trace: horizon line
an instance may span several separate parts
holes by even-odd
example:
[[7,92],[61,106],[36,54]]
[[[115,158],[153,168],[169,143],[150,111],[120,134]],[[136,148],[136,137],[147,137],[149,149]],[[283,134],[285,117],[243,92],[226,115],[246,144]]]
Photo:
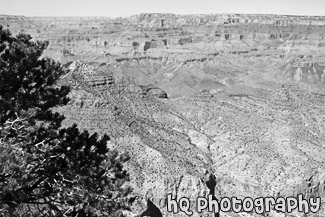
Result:
[[265,13],[240,13],[232,12],[212,13],[187,13],[189,14],[183,13],[162,12],[140,12],[142,13],[138,13],[126,16],[116,16],[96,15],[80,15],[82,16],[76,15],[56,15],[52,16],[34,15],[27,15],[7,14],[0,14],[0,16],[14,16],[18,17],[37,18],[43,18],[41,17],[48,18],[68,18],[66,17],[73,18],[81,17],[98,18],[128,18],[134,16],[146,14],[158,14],[165,15],[169,14],[177,16],[181,16],[202,15],[255,15],[266,16],[264,15],[271,16],[269,15],[278,16],[282,16],[303,17],[324,17],[325,19],[325,15],[317,15],[297,14],[285,14]]

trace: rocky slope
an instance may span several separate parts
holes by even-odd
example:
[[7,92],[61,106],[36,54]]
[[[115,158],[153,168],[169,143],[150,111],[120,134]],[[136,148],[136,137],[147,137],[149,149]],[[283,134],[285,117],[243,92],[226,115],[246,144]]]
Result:
[[[131,159],[127,166],[131,174],[136,200],[133,206],[133,214],[141,214],[146,208],[148,199],[166,216],[175,216],[166,209],[166,196],[170,193],[179,198],[188,197],[193,202],[191,209],[195,209],[195,199],[213,192],[217,198],[226,196],[231,197],[289,196],[301,193],[306,197],[319,196],[325,200],[325,124],[325,92],[325,46],[324,41],[325,17],[225,14],[205,15],[141,14],[129,17],[112,19],[103,17],[81,18],[51,18],[8,16],[0,16],[0,23],[15,33],[25,31],[37,39],[50,40],[50,45],[45,54],[66,64],[70,71],[59,81],[72,87],[71,100],[68,106],[57,109],[66,115],[65,126],[76,122],[81,128],[112,136],[112,141],[108,144],[111,148],[130,153]],[[251,214],[221,213],[221,216],[255,216]],[[273,211],[269,216],[285,216]],[[214,185],[207,184],[212,176]],[[318,215],[325,215],[323,209]],[[303,216],[296,212],[293,216]],[[213,214],[206,213],[201,215],[208,216]],[[181,213],[176,216],[186,216]]]
[[[217,198],[235,196],[241,198],[249,196],[255,198],[262,196],[296,196],[301,193],[307,197],[320,196],[325,199],[325,182],[324,164],[325,148],[324,109],[325,95],[306,86],[295,83],[286,83],[273,91],[243,86],[239,89],[219,92],[202,91],[191,97],[183,97],[171,100],[148,94],[145,89],[129,80],[98,72],[95,68],[80,62],[75,62],[70,65],[70,72],[62,79],[62,83],[73,85],[70,105],[59,109],[66,115],[65,125],[69,125],[76,122],[82,128],[95,132],[106,133],[113,137],[110,147],[130,153],[131,161],[127,166],[132,178],[131,184],[135,190],[134,195],[138,198],[135,203],[133,213],[140,213],[145,210],[147,198],[159,207],[164,216],[175,216],[167,211],[166,204],[167,194],[172,193],[176,198],[187,197],[193,202],[191,207],[195,209],[195,199],[199,196],[207,196],[210,190],[206,184],[212,174],[216,179],[215,194]],[[241,214],[222,213],[222,216],[241,216]],[[177,216],[186,216],[180,212]],[[277,216],[274,212],[271,216]]]

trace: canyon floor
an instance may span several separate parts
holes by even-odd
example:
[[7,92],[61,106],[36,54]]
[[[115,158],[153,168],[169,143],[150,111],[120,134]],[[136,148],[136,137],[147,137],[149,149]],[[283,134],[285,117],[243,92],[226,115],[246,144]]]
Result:
[[[61,78],[60,83],[71,86],[70,102],[67,106],[57,109],[66,116],[65,125],[77,123],[80,128],[112,136],[110,147],[129,154],[131,158],[125,166],[131,175],[131,184],[135,198],[131,215],[139,215],[145,210],[148,199],[156,205],[165,216],[187,216],[182,212],[175,214],[166,211],[167,193],[179,198],[187,197],[194,203],[190,206],[195,210],[195,199],[213,192],[217,198],[227,197],[252,198],[271,196],[296,196],[302,193],[306,198],[319,197],[325,200],[325,17],[270,15],[215,14],[207,15],[141,14],[123,18],[89,17],[29,17],[0,15],[0,23],[15,34],[22,32],[30,34],[34,40],[49,40],[49,46],[44,55],[61,62],[67,69],[66,75]],[[255,213],[230,213],[220,213],[221,216],[260,216]],[[268,216],[305,216],[296,212],[288,214],[271,211]],[[195,211],[193,216],[214,216],[208,212],[199,214]],[[325,216],[325,211],[322,207],[320,212],[309,216]]]

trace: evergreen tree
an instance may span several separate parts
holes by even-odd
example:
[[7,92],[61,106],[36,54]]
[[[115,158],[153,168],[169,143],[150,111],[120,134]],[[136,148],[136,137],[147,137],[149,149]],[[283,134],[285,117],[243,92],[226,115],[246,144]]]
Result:
[[123,170],[122,163],[128,160],[127,156],[108,150],[106,144],[109,138],[106,134],[101,138],[96,134],[91,135],[86,131],[80,132],[76,125],[66,128],[61,128],[61,123],[65,117],[53,111],[54,107],[66,105],[68,100],[69,87],[57,85],[57,80],[65,73],[60,64],[51,59],[42,57],[42,53],[48,47],[48,42],[32,41],[30,36],[25,34],[19,34],[15,37],[11,35],[10,30],[4,30],[0,24],[0,216],[108,216],[122,209],[127,209],[128,202],[127,197],[131,189],[121,187],[129,177],[127,172]]

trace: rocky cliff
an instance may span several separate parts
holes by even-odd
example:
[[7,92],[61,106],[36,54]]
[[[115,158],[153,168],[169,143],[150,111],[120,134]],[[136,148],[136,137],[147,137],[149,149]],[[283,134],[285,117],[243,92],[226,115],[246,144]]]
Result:
[[240,84],[262,88],[267,85],[271,89],[284,80],[295,81],[320,88],[324,88],[323,78],[325,45],[324,40],[325,21],[324,17],[291,16],[273,15],[251,15],[229,14],[201,15],[147,14],[142,14],[129,17],[112,19],[103,17],[81,18],[55,18],[0,16],[0,22],[16,33],[23,31],[32,34],[36,39],[49,40],[50,45],[45,55],[64,62],[80,60],[98,65],[105,66],[105,70],[132,80],[141,85],[154,85],[164,90],[170,98],[182,96],[190,96],[203,89],[219,91],[225,87]]
[[[67,73],[59,83],[72,86],[70,105],[57,109],[66,115],[65,126],[76,122],[79,127],[111,136],[110,148],[128,152],[132,158],[127,166],[132,178],[130,184],[134,189],[133,214],[151,212],[146,206],[152,202],[164,216],[175,216],[167,212],[166,201],[169,193],[178,198],[187,197],[193,202],[191,207],[195,210],[195,199],[199,196],[205,196],[212,192],[218,198],[226,196],[231,197],[290,196],[302,193],[306,198],[325,195],[325,155],[324,102],[325,45],[324,41],[325,17],[223,14],[206,15],[141,14],[129,17],[112,19],[103,17],[75,18],[0,16],[0,23],[15,33],[24,31],[41,40],[49,40],[50,45],[45,54],[66,64]],[[252,213],[221,213],[221,216],[257,216]],[[211,177],[215,177],[213,190],[208,183]],[[285,216],[273,211],[269,216]],[[213,216],[204,212],[203,216]],[[295,212],[293,216],[303,216]],[[324,215],[323,209],[318,215]],[[177,216],[186,216],[180,212]]]
[[[249,196],[253,198],[264,196],[296,196],[301,193],[307,198],[314,196],[325,197],[324,151],[325,131],[324,127],[325,117],[323,106],[325,102],[325,95],[306,86],[295,83],[285,83],[273,91],[244,86],[221,92],[202,91],[191,97],[184,97],[170,100],[147,93],[146,88],[136,85],[133,81],[109,75],[103,75],[93,67],[80,62],[74,62],[69,66],[70,71],[61,81],[66,84],[73,84],[70,105],[59,109],[66,115],[65,125],[77,123],[80,127],[94,132],[107,133],[113,137],[109,147],[130,153],[131,160],[127,166],[132,178],[130,185],[135,189],[134,194],[137,199],[132,212],[140,214],[145,210],[148,199],[160,209],[164,216],[187,216],[181,212],[177,215],[167,212],[166,201],[169,193],[178,198],[187,197],[192,201],[191,208],[195,210],[195,201],[198,196],[206,196],[212,191],[206,183],[211,176],[215,176],[214,194],[217,198],[234,196],[241,198]],[[221,216],[234,216],[228,213],[221,213]],[[204,216],[212,216],[207,212]],[[279,214],[271,213],[271,217]],[[298,212],[295,216],[303,216]]]
[[15,33],[22,32],[30,33],[35,39],[49,40],[50,46],[45,54],[62,62],[81,60],[90,63],[105,66],[105,70],[132,80],[141,85],[147,85],[152,84],[165,91],[168,97],[190,96],[204,89],[218,91],[237,84],[243,84],[260,88],[267,86],[271,89],[284,80],[289,81],[295,81],[319,88],[324,88],[323,80],[325,43],[324,44],[325,17],[319,17],[274,15],[260,15],[222,14],[200,15],[150,14],[141,14],[123,18],[87,17],[78,18],[74,17],[48,18],[36,17],[0,16],[0,23]]

